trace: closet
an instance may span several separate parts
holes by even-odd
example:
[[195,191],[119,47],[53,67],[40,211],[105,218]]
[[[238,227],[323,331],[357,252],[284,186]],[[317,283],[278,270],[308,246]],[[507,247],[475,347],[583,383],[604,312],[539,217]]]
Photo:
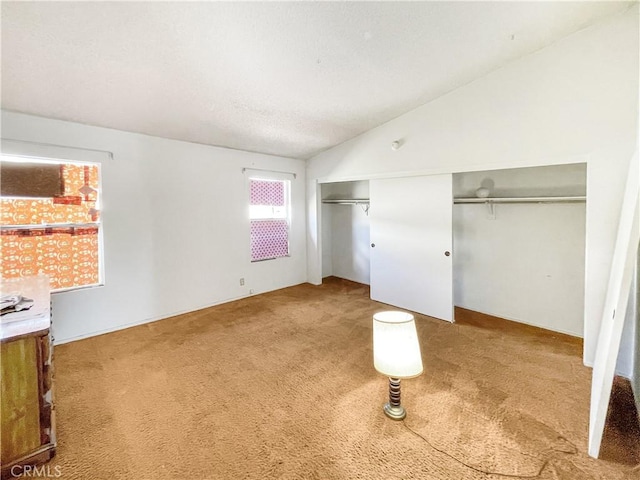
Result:
[[459,307],[576,336],[583,337],[585,258],[586,191],[586,164],[565,165],[459,173],[453,175],[454,304]]
[[470,172],[322,184],[322,234],[323,276],[331,275],[371,285],[371,299],[445,320],[452,320],[454,306],[577,336],[583,336],[585,232],[586,201],[586,164],[565,165]]
[[369,285],[370,281],[370,249],[369,200],[369,181],[364,181],[329,183],[321,185],[322,199],[321,217],[322,243],[322,261],[323,277],[334,276]]
[[322,238],[323,278],[330,275],[371,285],[371,299],[448,321],[453,321],[452,259],[451,255],[452,243],[452,179],[450,174],[445,175],[419,176],[326,184],[322,184]]

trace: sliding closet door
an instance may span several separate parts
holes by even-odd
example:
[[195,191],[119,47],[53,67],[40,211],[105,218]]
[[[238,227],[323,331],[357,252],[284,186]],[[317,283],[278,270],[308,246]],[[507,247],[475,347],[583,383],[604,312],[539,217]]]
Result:
[[452,175],[442,175],[411,177],[370,181],[371,295],[372,300],[453,322],[452,233]]

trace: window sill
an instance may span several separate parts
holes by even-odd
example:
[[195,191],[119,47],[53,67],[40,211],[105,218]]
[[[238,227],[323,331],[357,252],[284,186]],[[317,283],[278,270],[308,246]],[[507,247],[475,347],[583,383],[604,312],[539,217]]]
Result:
[[106,285],[103,283],[96,283],[98,284],[93,284],[89,285],[73,287],[63,288],[59,289],[51,290],[51,294],[54,295],[60,293],[67,293],[80,290],[94,289],[95,288],[103,287]]
[[251,260],[251,263],[258,263],[272,260],[276,260],[282,258],[289,258],[291,257],[290,253],[289,255],[285,255],[277,257],[274,257],[256,260]]

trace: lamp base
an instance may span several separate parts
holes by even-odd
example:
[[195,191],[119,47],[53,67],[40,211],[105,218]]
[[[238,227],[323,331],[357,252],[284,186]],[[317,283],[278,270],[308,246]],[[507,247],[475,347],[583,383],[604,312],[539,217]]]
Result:
[[403,420],[406,416],[406,411],[402,405],[395,406],[390,404],[391,403],[386,403],[383,408],[385,414],[390,418],[394,420]]
[[388,417],[395,420],[403,420],[406,416],[406,412],[404,408],[401,404],[401,389],[400,384],[401,380],[399,378],[391,377],[389,379],[389,402],[385,404],[383,410]]

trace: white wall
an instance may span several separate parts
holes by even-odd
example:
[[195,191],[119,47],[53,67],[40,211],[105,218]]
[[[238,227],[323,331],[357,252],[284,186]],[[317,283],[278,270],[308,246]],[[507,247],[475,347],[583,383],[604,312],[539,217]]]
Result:
[[332,205],[332,221],[331,225],[332,233],[332,271],[334,276],[369,285],[370,281],[370,243],[369,218],[360,206]]
[[583,337],[584,280],[585,204],[501,204],[495,206],[495,219],[490,218],[484,204],[454,205],[454,302],[456,306],[576,336]]
[[[308,280],[313,283],[321,282],[321,247],[318,235],[318,214],[317,181],[338,181],[408,175],[441,173],[566,163],[587,162],[587,182],[584,362],[590,366],[593,362],[606,291],[628,165],[637,140],[638,92],[638,5],[632,9],[563,39],[546,48],[512,63],[366,133],[318,155],[309,161],[307,170],[308,184],[307,196],[309,231],[308,244]],[[403,146],[395,152],[390,149],[391,141],[403,139]]]
[[[370,281],[370,250],[369,217],[361,205],[322,204],[323,238],[323,278],[330,275],[369,285]],[[369,187],[367,181],[352,182],[331,183],[322,185],[322,199],[369,199]]]
[[[2,137],[13,139],[111,151],[115,159],[102,164],[105,286],[53,295],[54,332],[57,342],[63,342],[165,317],[246,296],[250,290],[259,293],[305,282],[306,276],[305,210],[304,205],[305,165],[302,161],[183,142],[7,112],[2,112]],[[251,263],[249,248],[248,191],[243,166],[296,172],[298,178],[292,181],[292,212],[291,257]],[[241,276],[246,280],[244,288],[238,283]]]
[[455,197],[476,197],[475,190],[481,186],[489,188],[491,197],[557,196],[586,196],[586,163],[571,164],[538,167],[465,172],[453,175],[453,189]]

